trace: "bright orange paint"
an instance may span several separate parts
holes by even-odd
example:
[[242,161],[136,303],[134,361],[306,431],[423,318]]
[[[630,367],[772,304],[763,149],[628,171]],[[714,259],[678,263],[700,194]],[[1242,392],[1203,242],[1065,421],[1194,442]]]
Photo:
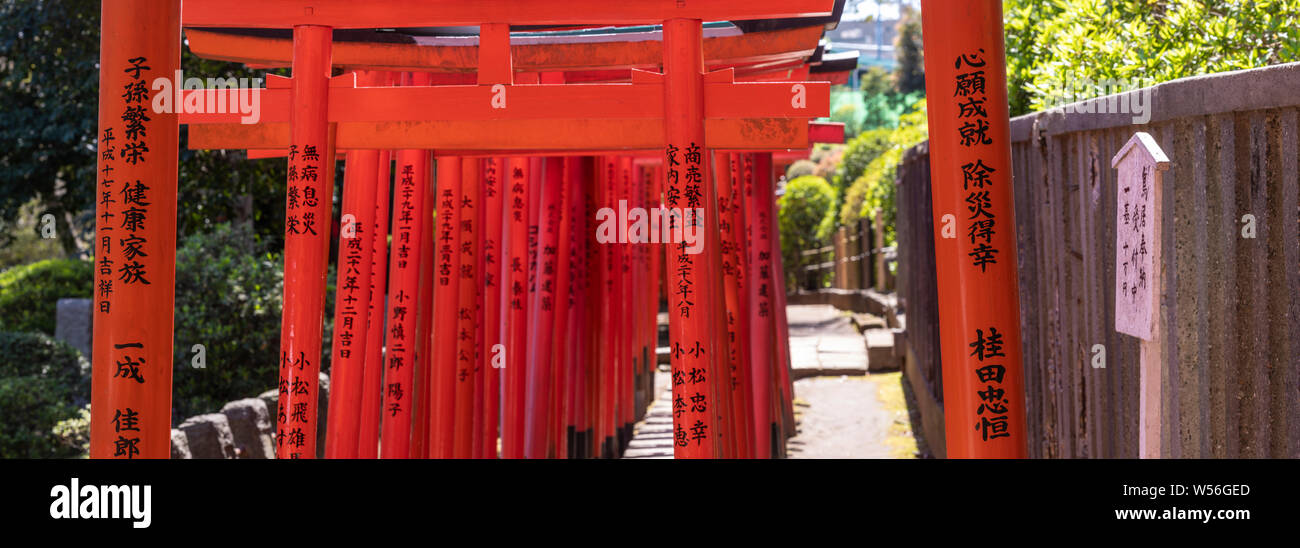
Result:
[[[926,80],[930,136],[936,264],[939,292],[941,352],[948,456],[955,458],[1022,458],[1026,456],[1025,403],[1022,372],[1015,228],[1001,1],[975,0],[956,2],[925,0]],[[942,217],[954,214],[958,223],[956,239],[942,237]]]
[[[708,346],[713,327],[710,306],[709,262],[706,255],[687,255],[683,245],[668,245],[669,285],[670,350],[673,376],[674,452],[676,458],[715,458],[718,426],[712,406],[718,403],[713,386],[713,358]],[[664,65],[664,83],[666,112],[664,127],[667,145],[665,156],[665,189],[668,208],[680,208],[684,212],[681,223],[695,225],[707,253],[718,243],[707,238],[704,221],[695,215],[694,208],[704,208],[716,198],[709,182],[705,148],[703,63],[700,48],[701,24],[700,20],[672,19],[664,23],[665,54]]]
[[180,1],[154,0],[140,3],[109,0],[102,4],[98,148],[97,220],[94,250],[95,267],[90,448],[91,458],[170,458],[174,277],[176,230],[178,116],[153,111],[152,79],[169,77],[180,68]]

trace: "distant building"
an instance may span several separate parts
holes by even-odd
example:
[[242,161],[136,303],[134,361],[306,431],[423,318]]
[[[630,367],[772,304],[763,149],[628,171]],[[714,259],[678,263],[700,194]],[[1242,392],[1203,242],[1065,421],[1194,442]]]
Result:
[[916,7],[917,2],[906,0],[849,0],[837,28],[826,33],[828,52],[839,52],[851,50],[859,51],[858,69],[850,80],[850,86],[856,87],[859,80],[857,76],[869,67],[876,66],[892,72],[897,65],[893,46],[899,15],[899,3],[907,3]]

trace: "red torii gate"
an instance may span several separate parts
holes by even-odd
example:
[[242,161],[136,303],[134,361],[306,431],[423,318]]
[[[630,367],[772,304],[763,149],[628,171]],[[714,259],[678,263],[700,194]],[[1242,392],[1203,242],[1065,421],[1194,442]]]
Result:
[[[741,16],[816,13],[818,6],[829,2],[799,2],[793,12],[776,11],[771,2],[748,2],[746,8],[770,10],[766,12],[736,10],[727,2],[710,3],[703,9],[685,9],[656,1],[652,10],[640,5],[629,8],[631,14],[623,13],[613,17],[617,20],[626,15],[633,22],[664,21],[666,54],[664,84],[654,86],[658,78],[648,74],[633,73],[634,89],[639,86],[656,87],[661,93],[645,94],[645,87],[637,90],[642,95],[629,97],[646,101],[650,105],[681,107],[669,113],[666,120],[656,124],[631,112],[624,112],[628,117],[623,124],[593,124],[600,129],[628,130],[666,127],[668,151],[666,158],[669,173],[680,164],[679,157],[688,164],[684,169],[688,180],[696,177],[707,178],[707,169],[700,170],[705,147],[726,148],[728,144],[752,149],[756,137],[764,135],[752,122],[727,120],[726,115],[745,116],[743,112],[727,111],[727,106],[751,104],[743,101],[732,103],[730,99],[745,98],[732,94],[737,91],[716,75],[704,76],[700,53],[700,19],[714,13],[734,19],[738,18],[736,11],[742,11]],[[376,125],[400,120],[400,116],[390,111],[384,115],[382,106],[368,114],[379,114],[378,120],[366,120],[366,116],[348,120],[348,90],[328,94],[329,46],[329,28],[321,24],[344,27],[372,22],[364,18],[358,19],[349,11],[357,3],[327,2],[308,7],[301,2],[260,2],[242,9],[225,6],[215,9],[216,2],[196,1],[187,5],[186,17],[196,25],[215,24],[254,26],[294,25],[295,54],[294,61],[294,77],[290,86],[293,95],[288,144],[291,169],[314,173],[319,170],[320,153],[332,151],[329,132],[332,121],[339,124],[340,134],[361,139],[357,133],[376,138]],[[296,203],[292,193],[288,202],[289,218],[301,223],[296,226],[291,221],[287,227],[290,235],[303,238],[289,238],[291,243],[286,245],[286,281],[285,326],[281,350],[282,384],[294,386],[286,403],[296,411],[296,405],[304,405],[305,409],[302,432],[314,432],[314,418],[315,360],[319,360],[320,326],[323,308],[313,294],[323,297],[324,273],[324,250],[328,242],[311,224],[328,216],[328,202],[322,208],[320,199]],[[503,23],[495,23],[500,30],[507,23],[561,24],[570,20],[568,15],[553,15],[562,12],[566,14],[581,13],[584,20],[600,20],[610,14],[609,9],[573,10],[571,5],[561,9],[549,2],[518,3],[490,2],[470,8],[473,13],[489,13],[488,17],[469,16],[477,21],[491,20],[499,14]],[[422,21],[434,21],[453,24],[467,13],[463,6],[440,2],[419,4],[408,2],[395,2],[381,7],[386,8],[399,7],[402,15],[384,13],[390,22],[399,20],[407,24]],[[791,108],[818,112],[817,98],[825,96],[814,92],[816,84],[794,84],[787,93],[793,93],[792,97],[754,88],[754,95],[771,99],[788,100]],[[697,340],[682,340],[708,331],[709,317],[690,316],[684,307],[678,319],[673,322],[674,344],[679,348],[704,344]],[[448,94],[419,95],[435,89],[399,88],[404,93],[384,94],[395,90],[371,89],[368,94],[357,94],[353,99],[364,97],[371,100],[383,98],[406,97],[408,101],[413,97],[460,99],[465,107],[475,102],[473,94],[467,90],[449,90]],[[557,105],[572,104],[574,100],[585,100],[581,94],[560,92],[547,99],[543,95],[531,96],[529,91],[524,91],[524,104],[535,108],[548,108],[553,113]],[[513,102],[525,87],[508,87],[504,84],[492,84],[491,97],[484,97],[481,86],[477,86],[479,105],[485,99],[501,98],[504,112],[508,100]],[[304,197],[309,193],[317,197],[331,195],[328,175],[323,182],[318,175],[302,187]],[[692,286],[701,281],[700,287],[708,289],[709,280],[693,268],[683,268],[682,284]],[[281,450],[281,456],[309,456],[313,454],[310,437],[296,446],[297,451]],[[107,363],[106,352],[96,352],[96,386],[102,385]],[[680,450],[681,456],[715,456],[714,452],[701,441],[692,449]],[[707,357],[703,359],[696,353],[690,361],[678,353],[675,370],[681,371],[683,365],[709,365]],[[508,144],[507,148],[546,150],[545,143],[529,143],[526,138]],[[713,112],[722,120],[706,120],[706,95],[711,108],[720,100],[729,101]],[[698,198],[701,204],[712,204],[711,187],[707,184],[702,184]],[[497,32],[498,52],[508,52],[508,32]],[[381,139],[362,139],[367,142],[356,148],[380,146],[386,148]],[[122,6],[105,6],[106,15],[122,16]],[[176,27],[166,21],[154,28],[161,35]],[[103,432],[105,421],[101,413],[99,420],[92,421],[94,432]],[[493,65],[480,59],[480,82],[491,83],[483,80],[484,68],[492,69]],[[702,413],[695,423],[707,427],[713,419]],[[145,443],[149,453],[141,456],[161,456],[154,445]],[[497,73],[509,77],[509,55],[502,55],[506,69]],[[669,189],[681,193],[681,175],[673,179],[675,185]],[[673,258],[683,264],[691,263],[690,259],[677,252]],[[99,456],[106,456],[102,449],[107,444],[93,443]],[[719,139],[705,142],[706,128]],[[172,182],[170,199],[174,203],[174,166],[170,177]],[[598,95],[592,99],[606,101],[618,98]],[[560,129],[576,129],[580,127],[571,120],[568,126]],[[366,14],[386,11],[376,6]],[[166,54],[166,41],[156,48]],[[294,297],[299,290],[307,297],[300,300]],[[621,113],[615,109],[603,114],[616,116]],[[115,52],[105,48],[106,61]],[[601,148],[585,146],[576,147],[569,143],[566,148]],[[298,384],[305,385],[304,394],[297,391]],[[525,116],[514,121],[539,120]],[[436,123],[429,123],[425,129],[437,129]],[[665,143],[644,142],[656,148]],[[508,119],[504,117],[488,117],[488,121]],[[294,434],[282,430],[281,439]],[[795,135],[807,126],[792,128]],[[689,294],[684,294],[683,304],[688,304]],[[158,177],[166,179],[167,173],[157,173]],[[158,429],[156,425],[145,424],[147,428]],[[345,127],[350,123],[357,124],[356,128]],[[250,20],[247,16],[254,13],[259,14]],[[170,235],[174,243],[174,225]],[[95,435],[101,441],[107,436]],[[109,395],[110,404],[117,402]],[[610,106],[597,102],[595,106]],[[170,339],[164,344],[169,348]],[[169,293],[166,303],[171,302]],[[334,97],[343,97],[336,102]]]

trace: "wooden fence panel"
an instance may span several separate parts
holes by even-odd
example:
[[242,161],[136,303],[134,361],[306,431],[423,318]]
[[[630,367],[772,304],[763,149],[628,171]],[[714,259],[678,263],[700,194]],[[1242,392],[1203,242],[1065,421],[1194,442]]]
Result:
[[[1173,162],[1165,177],[1163,314],[1167,332],[1163,352],[1163,456],[1175,458],[1300,457],[1300,230],[1300,95],[1300,63],[1168,82],[1149,89],[1150,123],[1135,124],[1131,113],[1080,114],[1049,111],[1012,119],[1012,150],[1029,451],[1031,457],[1126,458],[1137,457],[1138,397],[1138,340],[1114,331],[1115,175],[1109,161],[1136,131],[1150,132]],[[938,222],[931,213],[928,147],[923,144],[907,152],[897,174],[899,298],[906,311],[907,342],[934,398],[942,400],[933,235]],[[1243,232],[1253,217],[1253,238]]]

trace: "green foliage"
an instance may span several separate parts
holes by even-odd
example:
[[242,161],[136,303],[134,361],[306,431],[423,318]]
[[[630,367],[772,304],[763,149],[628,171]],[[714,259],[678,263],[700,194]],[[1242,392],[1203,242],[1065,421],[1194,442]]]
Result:
[[868,96],[893,92],[892,76],[890,72],[879,66],[872,66],[861,73],[860,78],[859,89]]
[[[48,212],[56,217],[58,241],[68,257],[90,253],[89,238],[93,236],[96,163],[100,2],[89,0],[0,0],[0,106],[0,210],[0,247],[5,247],[19,230],[33,231],[14,222],[23,206],[35,201],[38,217]],[[226,221],[253,221],[259,237],[277,245],[282,243],[286,162],[275,159],[248,161],[242,151],[190,151],[187,145],[187,132],[182,125],[179,155],[179,197],[177,220],[179,237],[200,232]],[[187,77],[213,78],[265,76],[236,63],[202,60],[182,48],[181,67]]]
[[861,177],[867,166],[878,157],[892,145],[890,138],[894,130],[890,128],[878,128],[862,133],[848,142],[842,160],[840,175],[839,179],[846,185]]
[[[258,242],[248,225],[219,224],[209,232],[188,237],[177,251],[173,388],[174,418],[178,420],[196,414],[215,411],[227,401],[252,396],[274,386],[277,378],[283,278],[281,257]],[[206,351],[206,367],[198,370],[191,365],[193,344],[204,344]]]
[[53,429],[56,424],[76,413],[77,408],[67,402],[65,392],[56,380],[34,375],[0,377],[0,416],[5,417],[0,429],[0,458],[67,458],[77,456],[80,452],[65,445],[60,438],[54,435]]
[[[1094,0],[1004,0],[1004,12],[1011,114],[1018,115],[1053,106],[1065,87],[1073,93],[1077,85],[1121,81],[1147,85],[1190,76],[1271,65],[1300,59],[1300,0],[1148,0],[1121,2]],[[1085,90],[1079,99],[1107,94],[1106,89]]]
[[791,180],[801,177],[815,174],[817,164],[809,160],[799,160],[794,162],[786,169],[786,179]]
[[924,93],[925,87],[924,62],[922,47],[922,25],[919,13],[909,5],[904,5],[900,15],[894,48],[898,65],[894,74],[894,87],[896,92],[904,95],[915,92]]
[[0,246],[0,271],[17,266],[47,259],[64,258],[66,255],[57,238],[47,239],[42,237],[41,230],[44,224],[36,213],[41,204],[36,200],[31,200],[19,209],[18,216],[12,224],[8,225],[12,230],[6,236],[4,227],[0,226],[0,240],[7,239],[7,244]]
[[65,443],[53,430],[59,422],[76,415],[78,406],[88,403],[90,394],[90,365],[76,350],[45,335],[34,333],[0,332],[0,415],[4,420],[0,425],[0,458],[57,458],[78,456],[82,451]]
[[0,377],[37,376],[54,380],[69,394],[69,402],[81,404],[89,401],[90,391],[90,366],[88,361],[75,349],[62,342],[40,333],[7,332],[0,332]]
[[[856,223],[862,218],[872,216],[878,209],[884,217],[886,245],[892,245],[895,238],[896,205],[895,200],[895,183],[896,169],[907,149],[925,140],[928,135],[925,101],[921,100],[914,105],[914,110],[901,118],[899,127],[885,135],[881,141],[863,143],[859,148],[864,149],[854,161],[859,162],[867,158],[870,151],[878,151],[867,163],[846,192],[838,213],[838,224],[846,226]],[[845,173],[850,168],[846,152]]]
[[88,298],[92,297],[93,277],[91,262],[75,259],[51,259],[16,267],[0,273],[0,330],[37,332],[53,335],[56,321],[57,300],[61,298]]
[[100,3],[92,0],[0,0],[0,106],[0,218],[0,247],[9,243],[20,207],[35,199],[40,203],[40,213],[54,214],[61,246],[71,255],[78,249],[70,221],[81,211],[93,205],[96,171],[95,135],[97,122]]
[[52,433],[62,446],[70,451],[74,451],[82,458],[87,458],[89,453],[90,407],[88,403],[76,412],[73,416],[62,420],[55,424],[52,429]]
[[[835,191],[824,178],[813,176],[805,176],[791,180],[786,184],[784,193],[778,201],[778,216],[783,262],[787,272],[801,272],[807,262],[801,254],[802,250],[819,247],[827,240],[834,225],[833,215],[835,202]],[[787,285],[792,283],[787,275]]]

